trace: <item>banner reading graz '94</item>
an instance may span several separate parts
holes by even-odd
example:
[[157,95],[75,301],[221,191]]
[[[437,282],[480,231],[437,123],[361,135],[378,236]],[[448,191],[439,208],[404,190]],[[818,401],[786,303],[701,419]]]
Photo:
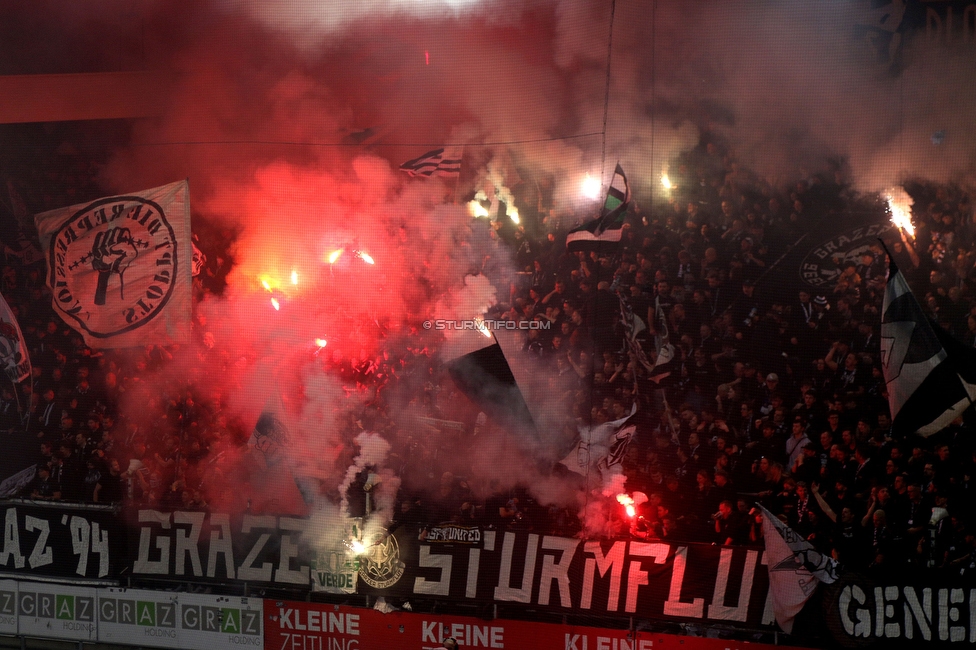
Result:
[[567,612],[717,620],[758,625],[772,623],[771,612],[767,614],[768,578],[758,549],[656,543],[634,540],[592,541],[522,532],[482,531],[483,543],[479,546],[420,542],[418,531],[403,529],[370,545],[360,559],[358,592],[374,595],[421,596],[449,598],[454,601],[474,600],[523,603]]
[[125,563],[126,531],[123,520],[109,509],[90,506],[55,504],[48,506],[17,501],[11,501],[0,505],[0,523],[5,531],[0,546],[0,573],[17,579],[52,578],[65,582],[110,583],[116,581]]

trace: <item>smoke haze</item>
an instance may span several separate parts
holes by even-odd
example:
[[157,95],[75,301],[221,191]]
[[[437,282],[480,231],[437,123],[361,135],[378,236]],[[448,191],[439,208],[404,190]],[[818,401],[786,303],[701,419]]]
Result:
[[[106,193],[132,191],[189,177],[195,219],[222,242],[202,242],[203,252],[225,251],[226,290],[197,304],[198,328],[213,337],[214,347],[179,350],[170,368],[151,376],[146,390],[166,393],[170,384],[192,377],[226,399],[226,416],[250,427],[273,391],[279,390],[295,443],[286,451],[291,471],[339,489],[369,465],[386,473],[386,490],[395,483],[385,464],[390,445],[364,423],[354,440],[338,434],[372,397],[349,390],[320,364],[323,359],[399,358],[418,339],[445,361],[485,343],[473,332],[443,337],[419,329],[425,319],[473,319],[498,302],[507,302],[516,263],[506,255],[493,256],[491,229],[471,220],[463,201],[487,184],[502,193],[543,181],[551,182],[552,206],[563,224],[574,223],[595,207],[578,190],[586,172],[607,179],[618,160],[627,172],[639,203],[650,205],[667,161],[709,138],[724,141],[742,164],[774,187],[824,168],[833,160],[861,191],[879,191],[913,178],[970,183],[976,146],[967,133],[976,116],[973,45],[948,48],[921,35],[898,42],[900,64],[872,36],[893,34],[886,25],[862,35],[853,27],[880,22],[870,3],[656,2],[625,0],[616,2],[609,97],[606,93],[611,3],[591,1],[374,0],[369,2],[118,2],[44,12],[52,3],[17,12],[24,25],[71,36],[36,63],[48,67],[84,50],[97,69],[146,66],[167,72],[172,84],[160,92],[161,117],[133,123],[127,144],[114,150],[100,177]],[[532,482],[537,496],[545,502],[574,503],[576,489],[538,471],[539,457],[557,461],[572,442],[575,429],[551,387],[513,359],[513,369],[540,427],[541,439],[531,444],[503,434],[472,444],[473,481]],[[408,179],[398,164],[444,144],[465,145],[462,179]],[[404,379],[403,414],[412,413],[427,378]],[[122,28],[121,47],[109,47],[96,37]],[[25,43],[22,58],[5,63],[10,70],[24,71],[32,47]],[[140,403],[134,399],[130,415],[137,420]]]

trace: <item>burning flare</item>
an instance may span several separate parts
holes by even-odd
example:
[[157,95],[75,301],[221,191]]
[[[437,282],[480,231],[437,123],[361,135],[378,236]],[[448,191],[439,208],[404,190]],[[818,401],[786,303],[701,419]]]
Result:
[[356,255],[366,263],[372,265],[376,264],[373,259],[370,255],[363,251],[356,251]]
[[317,338],[313,340],[315,344],[318,348],[324,348],[327,344],[327,340],[323,338]]
[[599,198],[601,189],[601,184],[600,180],[592,177],[587,173],[582,183],[582,193],[585,198],[595,200]]
[[292,270],[291,275],[291,282],[294,286],[298,284],[298,274],[296,270]]
[[467,203],[469,214],[475,218],[482,218],[489,217],[489,212],[479,200],[475,199]]
[[280,310],[280,306],[279,301],[275,298],[271,298],[271,304],[273,308],[277,311]]
[[333,264],[342,256],[343,250],[342,249],[338,249],[328,254],[328,263]]
[[624,493],[616,495],[616,499],[620,504],[624,506],[627,516],[631,518],[635,517],[636,513],[635,500],[628,495]]
[[674,186],[672,182],[669,177],[668,172],[666,167],[662,172],[661,179],[662,186],[668,191],[672,190]]
[[482,317],[476,317],[474,320],[477,327],[480,332],[487,338],[491,338],[492,334],[485,325],[484,321]]
[[892,223],[914,238],[915,234],[915,230],[911,220],[911,208],[914,202],[912,198],[900,186],[886,191],[885,196],[890,214],[890,219]]

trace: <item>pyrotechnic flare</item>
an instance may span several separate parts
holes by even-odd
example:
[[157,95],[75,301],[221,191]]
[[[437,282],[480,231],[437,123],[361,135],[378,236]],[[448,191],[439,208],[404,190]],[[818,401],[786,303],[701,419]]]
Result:
[[334,264],[341,256],[344,250],[340,249],[337,249],[329,254],[328,259],[329,264]]
[[616,499],[624,508],[628,517],[632,519],[637,516],[637,507],[648,501],[648,497],[644,492],[636,491],[629,495],[625,493],[620,493],[616,495]]
[[356,255],[366,263],[374,266],[375,262],[371,256],[365,252],[361,251],[356,251]]
[[601,193],[601,184],[600,180],[592,177],[587,173],[582,183],[582,193],[584,197],[591,200],[595,200],[599,198]]
[[886,191],[885,196],[890,214],[890,219],[892,223],[914,238],[915,234],[915,230],[911,220],[911,208],[914,202],[912,198],[900,186]]
[[480,218],[489,217],[489,211],[482,204],[479,200],[476,199],[468,202],[468,210],[471,216],[475,218]]
[[665,190],[669,191],[673,189],[673,184],[668,174],[667,167],[662,172],[661,178],[661,182]]
[[291,282],[294,286],[298,284],[298,276],[297,271],[293,270],[291,273]]
[[636,514],[636,509],[633,498],[626,494],[618,494],[615,499],[624,507],[628,517],[633,518]]
[[324,348],[327,344],[327,340],[323,338],[316,338],[314,341],[315,345],[319,348]]
[[476,317],[474,320],[479,331],[487,338],[491,338],[492,335],[485,325],[484,321],[482,317]]

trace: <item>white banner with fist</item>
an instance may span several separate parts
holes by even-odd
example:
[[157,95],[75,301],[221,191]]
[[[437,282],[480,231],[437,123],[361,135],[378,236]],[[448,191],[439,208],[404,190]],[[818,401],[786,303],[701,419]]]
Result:
[[115,348],[159,344],[183,343],[188,340],[191,315],[192,250],[188,182],[179,182],[129,195],[113,196],[36,215],[35,220],[48,265],[47,282],[52,291],[54,308],[68,324],[82,334],[88,346],[94,348]]

